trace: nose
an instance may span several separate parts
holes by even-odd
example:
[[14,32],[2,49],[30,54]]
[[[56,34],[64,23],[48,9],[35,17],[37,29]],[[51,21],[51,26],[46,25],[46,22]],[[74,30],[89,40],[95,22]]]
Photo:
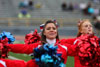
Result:
[[90,29],[90,27],[87,28]]
[[88,29],[91,29],[91,26],[88,26]]

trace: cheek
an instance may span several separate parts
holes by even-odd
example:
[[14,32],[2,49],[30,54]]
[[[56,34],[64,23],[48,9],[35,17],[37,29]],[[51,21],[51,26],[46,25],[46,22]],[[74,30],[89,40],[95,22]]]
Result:
[[55,38],[57,35],[57,33],[55,33]]
[[49,33],[48,31],[45,31],[44,34],[46,37],[50,34]]
[[55,33],[57,33],[57,30],[55,30]]
[[57,31],[55,31],[56,36],[57,35]]
[[84,30],[82,31],[87,31],[89,29],[86,27],[82,29]]
[[93,31],[93,28],[90,29]]
[[87,32],[87,29],[86,28],[82,28],[81,31],[81,33],[83,33]]

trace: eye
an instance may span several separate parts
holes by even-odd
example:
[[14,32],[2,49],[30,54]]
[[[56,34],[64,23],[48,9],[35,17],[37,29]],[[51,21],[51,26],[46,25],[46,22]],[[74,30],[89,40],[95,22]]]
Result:
[[52,28],[48,27],[47,30],[50,30]]
[[85,25],[85,27],[88,27],[88,25]]
[[89,26],[92,27],[92,25]]
[[54,28],[53,26],[53,30],[56,30],[55,26]]
[[54,27],[49,27],[45,29],[48,30],[52,30],[50,29],[55,30],[58,28]]

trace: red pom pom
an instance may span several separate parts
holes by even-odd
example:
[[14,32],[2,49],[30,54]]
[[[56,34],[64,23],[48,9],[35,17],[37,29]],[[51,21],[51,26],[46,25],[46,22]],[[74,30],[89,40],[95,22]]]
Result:
[[[97,64],[99,65],[98,63],[100,63],[100,62],[97,62],[98,61],[98,56],[100,57],[100,55],[97,55],[97,54],[100,54],[99,50],[100,51],[100,48],[99,47],[97,52],[97,46],[98,46],[98,38],[93,35],[83,35],[77,38],[78,42],[77,44],[78,44],[79,49],[78,49],[78,56],[79,56],[80,62],[83,65],[92,67],[91,66],[96,66]],[[98,52],[98,53],[97,53]]]
[[34,43],[39,42],[41,37],[40,36],[37,32],[36,28],[35,31],[32,33],[27,34],[25,37],[25,44],[30,44]]
[[4,38],[6,39],[0,40],[0,58],[4,58],[8,57],[8,53],[10,50],[10,48],[8,46],[8,38]]

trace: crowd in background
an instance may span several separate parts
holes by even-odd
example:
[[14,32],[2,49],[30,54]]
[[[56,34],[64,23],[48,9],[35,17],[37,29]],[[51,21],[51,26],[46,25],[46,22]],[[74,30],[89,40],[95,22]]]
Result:
[[[62,11],[67,12],[67,11],[74,12],[74,10],[80,11],[81,12],[85,15],[88,15],[94,17],[92,16],[96,16],[100,15],[100,8],[98,7],[93,7],[92,3],[100,3],[100,0],[90,0],[90,2],[86,3],[72,3],[74,2],[67,3],[66,1],[62,2],[61,7]],[[33,0],[25,0],[19,3],[20,12],[19,15],[20,18],[20,15],[26,16],[27,17],[32,17],[30,16],[29,15],[29,11],[33,11],[35,7],[34,2]],[[38,3],[37,6],[38,8]],[[41,5],[40,4],[40,6],[41,6]],[[28,13],[28,16],[27,15]]]
[[70,2],[70,3],[63,2],[61,6],[63,12],[64,11],[72,11],[76,10],[80,11],[85,15],[100,15],[100,9],[96,7],[93,7],[91,2],[85,3],[78,3],[80,4]]
[[91,0],[91,2],[85,3],[78,3],[80,4],[69,2],[71,3],[67,3],[64,1],[61,6],[62,10],[62,11],[66,12],[71,11],[69,12],[74,12],[76,10],[81,12],[84,16],[88,16],[92,17],[93,22],[94,26],[97,30],[100,30],[100,8],[95,6],[93,8],[93,4],[92,6],[93,2],[94,4],[98,4],[99,5],[100,4],[100,0]]
[[[100,26],[97,25],[100,25],[100,8],[92,5],[94,4],[99,5],[100,4],[100,0],[91,0],[87,3],[82,2],[84,3],[75,3],[71,2],[67,3],[66,1],[62,2],[61,6],[61,10],[64,12],[75,12],[73,11],[81,12],[84,16],[88,16],[92,17],[92,19],[94,23],[95,28],[99,30],[100,28],[99,29]],[[19,7],[20,11],[18,15],[19,18],[30,18],[31,16],[31,14],[29,12],[34,10],[35,7],[34,2],[33,0],[25,0],[19,3]],[[39,4],[40,5],[36,4],[38,5],[36,6],[40,8],[41,5]]]
[[20,18],[24,18],[22,17],[30,18],[32,16],[29,14],[29,10],[33,10],[34,8],[34,1],[32,0],[24,0],[24,1],[19,3],[20,14],[19,12],[18,17]]

